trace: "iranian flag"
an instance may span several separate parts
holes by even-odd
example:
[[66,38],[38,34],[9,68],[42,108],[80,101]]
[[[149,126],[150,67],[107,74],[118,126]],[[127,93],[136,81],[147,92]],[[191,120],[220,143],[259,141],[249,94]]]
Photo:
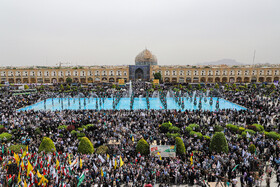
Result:
[[79,178],[78,185],[77,186],[79,187],[85,178],[85,176],[84,171],[81,176]]

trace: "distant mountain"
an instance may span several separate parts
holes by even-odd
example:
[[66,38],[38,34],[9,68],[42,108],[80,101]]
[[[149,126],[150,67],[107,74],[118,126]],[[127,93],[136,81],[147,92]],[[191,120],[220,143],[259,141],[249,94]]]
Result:
[[224,64],[229,66],[240,65],[246,65],[243,63],[235,61],[237,60],[231,59],[221,59],[221,60],[209,62],[198,63],[198,65],[220,65]]

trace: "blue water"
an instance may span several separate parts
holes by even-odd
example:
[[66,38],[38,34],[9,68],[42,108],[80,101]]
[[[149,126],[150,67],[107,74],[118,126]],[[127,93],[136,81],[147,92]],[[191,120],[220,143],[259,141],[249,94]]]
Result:
[[[70,104],[69,106],[68,102],[68,98],[58,99],[60,98],[53,98],[53,103],[51,99],[46,99],[46,110],[52,110],[52,111],[65,109],[76,110],[97,109],[112,110],[113,108],[112,103],[113,105],[113,98],[106,98],[104,104],[102,103],[100,107],[100,99],[93,98],[87,99],[89,98],[69,98]],[[219,109],[230,109],[243,110],[247,108],[241,106],[236,104],[220,98],[219,103]],[[36,110],[34,111],[41,110],[45,110],[44,105],[44,100],[34,104],[20,109],[17,111]],[[135,98],[133,108],[134,110],[141,109],[147,109],[146,98]],[[217,98],[213,98],[213,102],[212,106],[209,104],[210,98],[207,98],[207,102],[204,102],[204,99],[202,99],[202,110],[216,111],[216,104]],[[183,98],[184,102],[184,110],[195,110],[199,109],[198,105],[199,101],[199,98],[197,98],[197,106],[194,105],[194,99],[191,103],[189,98]],[[118,110],[124,110],[122,109],[130,110],[130,98],[121,98],[119,103],[116,108]],[[164,108],[162,104],[158,98],[149,98],[150,104],[150,109],[160,110]],[[173,109],[182,110],[182,108],[177,104],[173,98],[167,98],[167,109]],[[96,99],[98,102],[98,108],[96,108]],[[80,99],[80,104],[78,103]]]

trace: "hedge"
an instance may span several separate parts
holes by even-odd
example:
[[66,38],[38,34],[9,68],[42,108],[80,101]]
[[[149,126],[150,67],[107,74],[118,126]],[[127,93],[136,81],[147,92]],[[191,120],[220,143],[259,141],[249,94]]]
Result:
[[169,132],[177,133],[180,132],[181,129],[175,126],[171,126],[170,128],[169,126]]
[[78,148],[78,152],[84,154],[90,154],[94,153],[94,148],[91,142],[87,137],[82,137],[84,138],[81,138]]
[[99,146],[96,150],[96,154],[104,154],[108,153],[109,149],[107,146],[103,145]]
[[185,131],[189,133],[192,131],[193,131],[191,127],[187,127],[186,126]]
[[167,136],[169,138],[174,138],[182,136],[178,133],[169,133],[168,131]]
[[252,126],[255,126],[257,131],[260,132],[264,131],[264,127],[262,125],[258,124],[252,124]]
[[4,139],[6,139],[6,141],[10,141],[12,139],[12,135],[8,133],[4,132],[6,133],[2,133],[0,134],[0,138],[3,142]]
[[21,149],[24,150],[26,149],[26,145],[16,144],[17,145],[12,145],[6,149],[9,150],[10,150],[16,153],[21,153]]
[[252,154],[254,154],[256,149],[255,145],[253,144],[252,144],[248,147],[248,151]]
[[199,129],[199,125],[197,124],[191,124],[187,126],[189,127],[193,130],[198,130]]
[[203,137],[202,133],[193,131],[191,131],[190,134],[191,136],[196,137],[200,139],[204,138]]
[[62,130],[67,129],[67,125],[62,125],[58,126],[58,129]]
[[229,124],[227,124],[226,127],[227,128],[231,131],[237,133],[239,129],[239,127],[235,125]]
[[210,137],[206,135],[205,135],[202,137],[206,140],[210,140]]
[[160,126],[161,133],[162,132],[163,133],[167,133],[169,129],[172,125],[172,123],[168,122],[164,123]]
[[47,153],[51,152],[55,152],[56,150],[55,146],[53,142],[50,138],[46,137],[44,137],[39,147],[39,151],[37,152],[41,152],[43,151]]
[[216,132],[220,132],[224,130],[224,128],[222,126],[218,125],[217,124],[214,128],[215,133]]
[[264,133],[266,137],[267,138],[275,140],[280,140],[280,134],[273,131],[269,132],[267,132],[265,131]]
[[139,140],[136,147],[136,151],[137,153],[139,152],[143,155],[148,155],[150,152],[149,145],[143,138]]
[[77,131],[73,130],[69,133],[71,133],[71,135],[77,134]]
[[182,139],[180,137],[176,137],[175,141],[176,149],[176,154],[180,155],[184,155],[186,152],[185,146]]
[[225,152],[223,153],[228,153],[229,149],[228,148],[228,144],[225,137],[224,133],[220,132],[216,132],[213,136],[210,143],[210,150],[213,151],[217,152],[218,153]]
[[246,137],[247,136],[247,132],[251,135],[257,134],[256,133],[256,132],[250,129],[247,129],[241,133],[242,137]]

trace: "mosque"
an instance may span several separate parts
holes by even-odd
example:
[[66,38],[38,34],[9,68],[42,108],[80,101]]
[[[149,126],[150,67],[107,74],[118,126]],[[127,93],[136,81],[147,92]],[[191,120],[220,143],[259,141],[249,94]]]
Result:
[[0,74],[1,84],[9,83],[12,84],[42,84],[63,83],[70,79],[72,82],[85,84],[90,83],[118,83],[121,78],[126,82],[136,80],[152,81],[155,73],[160,73],[162,78],[162,82],[167,83],[231,83],[268,82],[266,83],[278,82],[280,78],[280,66],[229,66],[223,65],[203,66],[181,65],[170,65],[166,66],[158,65],[158,61],[155,55],[146,48],[135,57],[135,65],[127,65],[109,66],[111,65],[65,67],[61,66],[57,67],[42,66],[32,67],[0,67]]

